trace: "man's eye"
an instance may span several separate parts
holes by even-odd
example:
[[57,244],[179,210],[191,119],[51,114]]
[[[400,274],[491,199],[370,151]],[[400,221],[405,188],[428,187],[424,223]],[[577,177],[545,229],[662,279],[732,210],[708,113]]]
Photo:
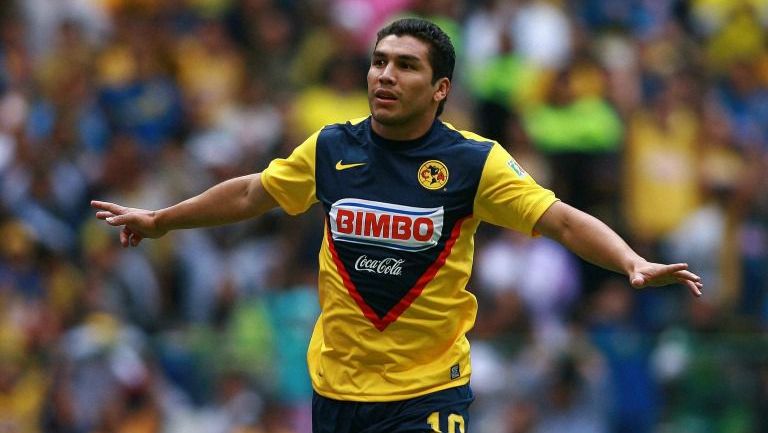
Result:
[[373,65],[376,66],[384,66],[386,62],[383,60],[374,60]]

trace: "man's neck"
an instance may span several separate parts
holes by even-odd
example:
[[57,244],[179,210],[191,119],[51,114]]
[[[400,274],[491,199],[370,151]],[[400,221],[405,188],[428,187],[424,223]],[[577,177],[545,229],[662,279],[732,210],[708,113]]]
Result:
[[414,125],[386,125],[379,122],[373,117],[371,119],[371,126],[374,132],[381,137],[388,140],[402,141],[413,140],[424,136],[429,130],[434,122],[434,118],[428,121],[424,120]]

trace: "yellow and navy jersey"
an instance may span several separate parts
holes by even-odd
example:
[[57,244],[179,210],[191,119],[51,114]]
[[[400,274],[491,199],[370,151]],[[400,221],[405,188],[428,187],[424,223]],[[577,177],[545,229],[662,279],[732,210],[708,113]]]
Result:
[[458,131],[437,119],[424,137],[406,142],[386,140],[372,133],[370,117],[346,123],[327,126],[299,145],[287,159],[275,159],[261,175],[264,187],[287,213],[298,214],[320,201],[325,213],[325,234],[319,255],[319,296],[322,312],[316,324],[307,354],[313,387],[321,395],[340,400],[363,401],[391,401],[405,399],[468,383],[471,371],[467,332],[473,327],[477,311],[477,300],[467,289],[473,258],[473,236],[481,220],[530,234],[537,220],[556,199],[552,192],[539,186],[499,144],[468,132]]

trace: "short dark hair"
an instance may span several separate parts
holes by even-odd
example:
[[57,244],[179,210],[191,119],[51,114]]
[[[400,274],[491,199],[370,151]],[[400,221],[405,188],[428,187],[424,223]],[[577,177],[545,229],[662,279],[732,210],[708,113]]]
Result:
[[[455,65],[455,49],[448,35],[437,25],[427,20],[416,18],[404,18],[395,21],[383,28],[377,33],[376,46],[384,38],[391,35],[401,36],[406,35],[414,37],[428,44],[429,48],[428,54],[430,65],[433,71],[432,83],[434,84],[438,79],[445,77],[451,81]],[[441,115],[447,98],[440,102],[437,112],[437,116]]]

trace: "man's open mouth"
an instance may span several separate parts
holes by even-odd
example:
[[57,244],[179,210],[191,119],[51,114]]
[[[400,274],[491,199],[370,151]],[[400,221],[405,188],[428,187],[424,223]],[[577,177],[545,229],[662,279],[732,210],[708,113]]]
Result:
[[393,92],[386,90],[385,90],[380,89],[375,91],[374,96],[379,99],[386,100],[396,100],[397,96]]

